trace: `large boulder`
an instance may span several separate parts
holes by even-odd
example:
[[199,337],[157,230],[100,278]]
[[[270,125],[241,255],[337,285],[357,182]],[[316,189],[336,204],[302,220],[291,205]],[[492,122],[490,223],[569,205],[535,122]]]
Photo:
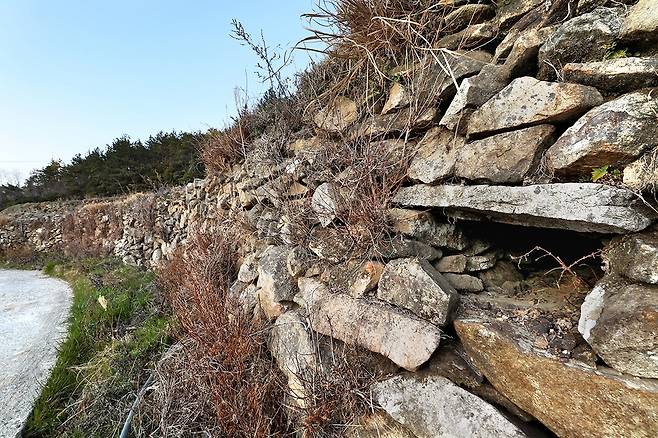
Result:
[[505,223],[539,227],[565,229],[583,232],[624,233],[641,231],[650,225],[655,215],[633,192],[620,188],[590,183],[565,183],[536,185],[521,187],[499,186],[459,186],[449,185],[439,186],[417,185],[400,189],[393,201],[404,207],[427,207],[444,208],[449,215],[470,219],[485,219]]
[[628,57],[585,63],[568,63],[562,70],[565,81],[578,83],[617,93],[630,92],[641,88],[658,86],[658,57],[643,58],[639,57]]
[[536,125],[567,121],[575,119],[593,107],[603,103],[603,97],[595,88],[576,84],[557,83],[540,81],[531,77],[522,77],[515,80],[473,114],[468,125],[468,137],[480,137],[497,133]]
[[500,184],[513,183],[520,183],[537,167],[540,155],[554,140],[555,127],[551,125],[540,125],[520,130],[504,133],[466,144],[458,152],[458,156],[455,167],[455,176],[471,180],[482,180]]
[[453,175],[455,166],[457,153],[465,143],[465,139],[443,128],[436,127],[429,130],[418,144],[416,154],[412,160],[408,172],[408,176],[415,180],[430,184],[447,178]]
[[639,0],[639,2],[630,8],[629,15],[625,18],[621,32],[621,38],[628,41],[649,42],[658,41],[658,3],[654,0]]
[[377,292],[378,298],[391,304],[408,310],[420,317],[440,326],[446,325],[450,321],[451,312],[458,300],[458,294],[449,282],[425,260],[411,259],[398,259],[390,262],[385,266]]
[[357,345],[388,358],[400,367],[413,371],[426,362],[438,347],[441,339],[441,332],[438,327],[413,315],[386,304],[370,300],[356,299],[343,294],[332,294],[326,285],[313,278],[300,278],[299,283],[300,294],[295,299],[308,313],[312,329],[322,334],[333,337],[349,344]]
[[412,375],[400,375],[374,385],[373,390],[375,400],[391,417],[411,431],[418,438],[468,437],[508,437],[521,438],[527,436],[490,404],[456,385],[446,378],[439,376],[428,376],[423,378]]
[[621,30],[623,19],[623,9],[598,8],[591,12],[571,19],[560,25],[542,47],[539,52],[539,78],[546,80],[553,80],[557,78],[557,74],[564,65],[574,62],[598,61],[604,58],[615,44]]
[[578,328],[583,337],[609,366],[623,373],[645,378],[658,378],[658,286],[650,285],[632,284],[616,276],[608,276],[599,282],[585,300],[581,308],[581,315]]
[[604,257],[608,265],[608,269],[613,273],[618,274],[632,281],[650,284],[658,285],[658,233],[654,231],[650,233],[644,233],[618,237],[612,240],[604,253]]
[[594,168],[609,165],[625,164],[633,160],[649,149],[658,146],[658,123],[656,123],[656,115],[658,111],[658,94],[647,91],[642,91],[624,95],[591,110],[566,131],[546,153],[547,165],[558,174],[576,175],[590,172]]
[[626,377],[602,367],[593,368],[576,361],[557,358],[533,348],[533,342],[521,327],[515,326],[508,322],[483,319],[468,319],[455,321],[455,327],[466,351],[477,367],[497,389],[519,407],[535,417],[559,436],[580,438],[597,437],[613,438],[623,436],[654,438],[658,432],[658,382],[652,379],[642,379]]

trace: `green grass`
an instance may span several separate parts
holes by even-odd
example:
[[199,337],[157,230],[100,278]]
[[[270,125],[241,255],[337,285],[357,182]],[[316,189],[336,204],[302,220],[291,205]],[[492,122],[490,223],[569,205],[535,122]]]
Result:
[[[93,259],[70,263],[45,263],[44,271],[49,275],[64,279],[71,284],[74,293],[68,337],[61,346],[57,362],[29,418],[24,437],[52,437],[56,436],[81,437],[108,437],[117,436],[137,392],[149,375],[149,371],[167,347],[171,330],[171,320],[168,312],[164,307],[152,273],[124,265],[114,259]],[[101,296],[106,300],[106,309],[101,304]]]

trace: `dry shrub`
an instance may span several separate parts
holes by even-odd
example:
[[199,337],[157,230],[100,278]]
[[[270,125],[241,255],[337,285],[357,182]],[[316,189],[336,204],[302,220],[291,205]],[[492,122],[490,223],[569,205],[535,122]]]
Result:
[[421,60],[434,48],[434,44],[441,35],[443,19],[450,8],[435,1],[426,0],[322,0],[318,2],[317,12],[305,15],[313,24],[312,35],[302,42],[320,42],[323,46],[322,51],[331,57],[349,61],[349,67],[341,80],[334,87],[334,91],[343,90],[355,78],[369,77],[382,82],[390,77],[392,67],[410,65]]
[[[280,403],[284,393],[284,377],[277,369],[267,349],[268,323],[256,321],[239,311],[239,303],[229,296],[229,289],[237,274],[236,265],[237,244],[238,240],[230,229],[226,228],[205,235],[197,235],[191,238],[182,252],[160,270],[160,278],[169,298],[174,313],[186,342],[184,349],[186,371],[202,389],[201,394],[207,398],[213,415],[209,428],[219,432],[214,436],[255,437],[277,436],[287,431],[287,423]],[[172,394],[169,403],[177,404],[184,410],[187,394]]]
[[110,243],[121,237],[122,227],[122,210],[119,203],[111,202],[94,202],[83,206],[66,214],[61,221],[61,229],[63,249],[66,255],[76,257],[104,256],[109,255],[112,249]]
[[203,162],[209,172],[220,173],[228,171],[233,165],[242,161],[246,154],[246,143],[251,141],[251,136],[248,130],[248,123],[247,118],[239,117],[231,126],[223,130],[212,129],[207,132],[200,146],[200,154]]
[[374,405],[371,393],[371,386],[391,370],[382,365],[382,359],[371,353],[325,336],[319,336],[314,340],[322,363],[321,367],[310,375],[298,376],[303,388],[304,398],[304,409],[298,409],[304,437],[336,437],[343,436],[365,416],[374,412]]

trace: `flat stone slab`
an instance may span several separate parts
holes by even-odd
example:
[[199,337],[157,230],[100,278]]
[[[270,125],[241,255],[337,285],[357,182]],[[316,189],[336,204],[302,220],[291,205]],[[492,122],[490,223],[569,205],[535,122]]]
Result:
[[0,437],[13,437],[18,434],[31,411],[33,403],[40,393],[42,386],[47,380],[57,357],[57,350],[66,333],[66,324],[71,302],[71,290],[65,282],[50,278],[37,271],[0,270]]
[[393,201],[404,207],[426,207],[445,208],[448,215],[464,219],[485,220],[534,227],[565,229],[583,232],[618,233],[638,232],[648,227],[656,215],[632,192],[625,189],[593,183],[565,183],[561,184],[546,184],[521,187],[499,186],[462,186],[446,185],[440,186],[418,185],[401,188]]

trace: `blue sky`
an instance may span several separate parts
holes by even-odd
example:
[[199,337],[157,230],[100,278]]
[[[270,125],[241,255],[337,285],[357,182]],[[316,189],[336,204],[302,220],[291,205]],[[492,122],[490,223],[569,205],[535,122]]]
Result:
[[[56,0],[0,0],[0,174],[16,168],[26,177],[30,169],[44,165],[52,158],[68,160],[76,153],[103,146],[125,133],[135,138],[145,138],[160,131],[205,129],[210,126],[222,126],[233,112],[236,87],[247,87],[251,95],[257,95],[262,88],[254,74],[256,59],[252,53],[229,36],[232,18],[239,19],[251,33],[258,35],[262,29],[269,44],[290,47],[308,34],[300,14],[313,10],[314,0],[227,0],[114,0],[108,1]],[[302,68],[308,63],[308,53],[296,51],[295,68]]]

